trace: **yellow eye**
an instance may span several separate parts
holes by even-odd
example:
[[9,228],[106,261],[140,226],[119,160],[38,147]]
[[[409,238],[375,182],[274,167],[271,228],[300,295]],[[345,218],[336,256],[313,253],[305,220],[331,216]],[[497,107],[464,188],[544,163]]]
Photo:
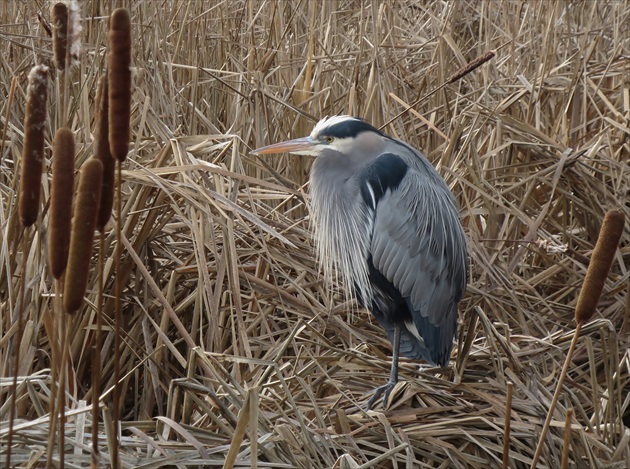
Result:
[[330,136],[326,136],[328,137],[325,137],[326,142],[331,143],[334,141],[334,137]]

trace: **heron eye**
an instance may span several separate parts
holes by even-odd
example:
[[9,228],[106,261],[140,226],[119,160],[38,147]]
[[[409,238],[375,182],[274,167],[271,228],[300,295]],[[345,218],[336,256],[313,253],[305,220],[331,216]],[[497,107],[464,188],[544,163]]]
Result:
[[325,137],[326,142],[331,143],[334,141],[334,137],[330,136],[326,136],[328,137]]

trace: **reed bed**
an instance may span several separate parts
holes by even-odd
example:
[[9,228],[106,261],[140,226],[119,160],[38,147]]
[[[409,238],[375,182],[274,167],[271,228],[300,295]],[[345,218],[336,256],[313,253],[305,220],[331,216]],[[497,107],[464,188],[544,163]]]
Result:
[[[575,308],[605,212],[616,209],[630,219],[630,50],[628,1],[486,2],[346,1],[306,2],[298,0],[110,2],[82,1],[81,57],[65,73],[67,96],[63,99],[51,39],[51,3],[9,1],[0,11],[0,35],[5,51],[0,57],[0,121],[3,137],[0,160],[0,468],[6,462],[12,378],[11,358],[21,287],[25,290],[11,461],[21,467],[45,467],[52,383],[51,342],[46,326],[56,295],[47,259],[51,148],[56,129],[66,126],[74,132],[76,172],[97,150],[97,82],[106,69],[108,17],[117,6],[130,8],[133,78],[129,151],[122,170],[120,259],[122,348],[119,359],[121,403],[120,459],[123,467],[446,468],[530,467],[560,373],[573,337]],[[282,155],[262,159],[250,155],[251,148],[307,134],[319,117],[342,113],[360,115],[390,134],[424,150],[456,194],[469,241],[472,274],[460,311],[460,335],[448,370],[419,369],[419,362],[401,360],[401,382],[388,409],[364,410],[371,391],[388,379],[391,349],[386,336],[367,312],[346,301],[346,285],[325,285],[314,258],[308,206],[308,158]],[[583,325],[536,467],[581,467],[621,468],[630,466],[630,232],[627,221],[594,317]],[[98,434],[101,466],[109,466],[115,441],[112,412],[116,232],[111,221],[101,226],[103,237],[93,251],[85,298],[76,314],[66,316],[69,331],[64,462],[69,467],[89,466],[93,392],[101,392]],[[35,65],[48,65],[51,81],[39,215],[23,244],[18,205],[28,72]],[[99,251],[103,258],[103,330],[99,341],[101,390],[93,390],[91,348],[95,342]],[[470,62],[491,52],[495,58],[433,93]]]

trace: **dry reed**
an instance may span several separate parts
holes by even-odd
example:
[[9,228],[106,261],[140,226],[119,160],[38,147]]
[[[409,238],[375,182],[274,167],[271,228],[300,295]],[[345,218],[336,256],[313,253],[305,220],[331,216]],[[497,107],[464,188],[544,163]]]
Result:
[[96,221],[96,217],[99,205],[103,167],[100,161],[95,159],[88,159],[81,168],[72,225],[68,263],[65,279],[63,300],[64,310],[68,313],[76,313],[82,305],[89,278],[89,271]]
[[[235,467],[316,468],[347,467],[457,467],[475,469],[502,466],[507,383],[513,383],[508,466],[521,469],[531,464],[540,427],[555,391],[554,370],[561,370],[572,340],[571,320],[605,210],[618,206],[628,217],[627,112],[630,107],[630,43],[622,26],[630,20],[627,2],[394,2],[261,0],[208,3],[167,0],[160,2],[127,2],[135,32],[132,58],[135,69],[129,163],[122,171],[121,256],[116,255],[115,235],[102,232],[103,296],[91,274],[86,295],[85,314],[70,316],[66,441],[66,466],[87,467],[92,456],[84,438],[93,424],[102,467],[111,465],[115,435],[109,403],[115,381],[121,390],[119,455],[124,466],[221,467],[236,454]],[[313,255],[306,182],[312,159],[281,156],[260,160],[247,150],[307,133],[321,116],[352,112],[376,124],[386,122],[426,95],[430,95],[388,126],[386,132],[422,150],[445,178],[459,203],[469,242],[472,275],[461,309],[463,327],[452,358],[458,369],[419,371],[415,361],[401,359],[401,382],[387,411],[367,414],[361,409],[374,385],[387,379],[391,350],[388,339],[370,314],[342,301],[345,284],[324,285]],[[7,119],[0,183],[0,310],[15,310],[20,287],[25,283],[24,335],[16,379],[20,406],[12,436],[13,465],[36,467],[45,465],[51,347],[45,327],[52,294],[45,253],[44,232],[23,247],[16,198],[25,106],[24,65],[52,58],[51,45],[33,14],[19,2],[8,2],[0,11],[0,34],[6,46],[0,73],[6,97],[12,76],[18,79],[12,106],[0,99],[0,119]],[[629,385],[627,338],[619,335],[626,313],[630,237],[625,230],[595,317],[583,325],[568,379],[543,446],[538,466],[557,467],[563,450],[564,409],[574,408],[568,467],[626,467],[628,459]],[[89,130],[97,110],[94,90],[106,64],[108,3],[84,0],[86,53],[73,76],[67,116],[75,130],[77,162],[85,161],[96,148]],[[115,275],[123,281],[121,347],[117,362],[121,379],[114,380]],[[95,304],[102,304],[101,389],[93,385],[90,349],[97,345]],[[14,317],[0,314],[0,366],[8,370],[9,345],[4,337],[16,338]],[[464,66],[492,49],[496,58],[429,96]],[[0,406],[0,452],[6,455],[8,404]],[[100,401],[101,421],[91,419],[93,393]],[[44,173],[41,206],[46,207],[50,175]],[[0,379],[0,403],[8,401],[7,379]],[[60,103],[53,99],[50,107],[59,116]],[[243,427],[246,404],[250,414],[244,435]]]
[[[6,109],[5,122],[3,126],[2,134],[0,138],[0,145],[3,150],[5,148],[5,143],[7,132],[7,128],[9,123],[8,114],[10,113],[17,83],[17,79],[14,75],[11,79],[11,85],[8,93],[8,97],[6,103]],[[0,154],[0,166],[2,165],[3,153],[5,152],[1,151]]]
[[74,161],[75,155],[74,136],[71,130],[65,127],[57,130],[53,142],[51,191],[50,202],[49,227],[49,248],[48,248],[50,268],[52,275],[55,279],[60,279],[67,266],[70,238],[72,206],[72,198],[74,190]]

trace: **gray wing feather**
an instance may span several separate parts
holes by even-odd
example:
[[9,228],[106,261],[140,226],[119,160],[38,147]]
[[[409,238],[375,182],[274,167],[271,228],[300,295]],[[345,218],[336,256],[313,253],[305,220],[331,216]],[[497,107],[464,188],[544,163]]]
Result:
[[396,190],[386,192],[380,200],[375,211],[371,250],[374,265],[401,293],[406,300],[414,318],[414,323],[432,356],[432,361],[443,365],[445,353],[450,355],[457,319],[457,305],[464,292],[467,276],[467,253],[465,236],[458,217],[456,205],[446,185],[441,181],[425,175],[414,168],[408,171]]
[[[399,352],[406,357],[414,359],[423,359],[428,361],[432,361],[430,356],[423,343],[419,341],[406,329],[402,327],[401,332]],[[395,326],[384,317],[385,316],[375,314],[375,316],[381,326],[386,332],[389,339],[392,344],[394,343],[394,334]]]

